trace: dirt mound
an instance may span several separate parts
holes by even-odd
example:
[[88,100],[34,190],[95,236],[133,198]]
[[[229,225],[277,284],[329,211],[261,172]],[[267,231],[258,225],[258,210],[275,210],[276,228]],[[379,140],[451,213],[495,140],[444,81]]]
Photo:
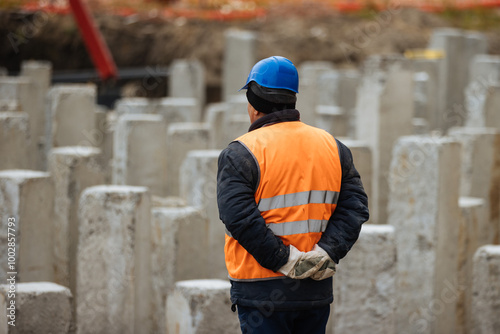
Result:
[[[292,59],[297,65],[306,60],[324,60],[333,62],[340,67],[357,67],[369,54],[403,53],[406,49],[426,47],[432,28],[447,26],[447,22],[439,16],[412,9],[392,8],[382,12],[369,11],[353,14],[341,14],[319,5],[299,7],[289,7],[283,6],[270,8],[265,16],[249,21],[223,22],[180,18],[168,19],[156,17],[144,17],[137,15],[125,17],[97,14],[96,19],[119,68],[168,65],[176,58],[196,58],[203,62],[207,70],[207,84],[214,86],[220,85],[225,30],[230,27],[252,30],[258,33],[258,57],[263,58],[272,55],[282,55]],[[11,71],[18,71],[23,59],[43,59],[52,61],[55,70],[91,69],[92,65],[72,16],[37,12],[33,13],[0,11],[0,35],[7,36],[0,50],[0,66],[5,66]],[[493,53],[499,53],[500,34],[493,32],[489,35]]]

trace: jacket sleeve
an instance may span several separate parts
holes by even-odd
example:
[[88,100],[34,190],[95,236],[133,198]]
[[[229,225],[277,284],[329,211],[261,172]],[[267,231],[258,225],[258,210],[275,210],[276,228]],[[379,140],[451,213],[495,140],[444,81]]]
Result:
[[354,165],[352,155],[349,149],[343,144],[337,140],[342,170],[341,188],[337,204],[336,209],[330,218],[326,229],[318,243],[319,246],[325,250],[336,263],[346,255],[358,238],[362,224],[369,219],[368,203],[368,199],[363,187],[359,174]]
[[254,157],[242,143],[232,142],[226,149],[221,152],[218,162],[217,189],[217,199],[220,218],[233,238],[253,256],[259,264],[265,268],[276,271],[287,262],[289,255],[289,250],[277,236],[268,228],[256,204],[254,195],[259,183],[259,168]]

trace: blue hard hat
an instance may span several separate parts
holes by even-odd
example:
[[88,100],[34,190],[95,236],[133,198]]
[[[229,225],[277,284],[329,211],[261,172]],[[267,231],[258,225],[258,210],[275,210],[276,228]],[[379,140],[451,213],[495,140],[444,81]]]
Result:
[[247,89],[250,82],[254,81],[264,87],[278,89],[286,89],[298,93],[298,84],[299,82],[297,70],[292,62],[287,58],[279,56],[272,56],[274,57],[265,58],[254,65],[248,77],[245,85],[240,89]]

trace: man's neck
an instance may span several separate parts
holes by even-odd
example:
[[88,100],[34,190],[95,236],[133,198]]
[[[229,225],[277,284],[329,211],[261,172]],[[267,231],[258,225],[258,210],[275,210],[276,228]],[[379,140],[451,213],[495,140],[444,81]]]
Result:
[[284,122],[293,121],[300,121],[300,114],[298,110],[294,109],[285,109],[287,110],[282,110],[271,113],[264,116],[258,119],[252,123],[249,129],[249,132],[267,125]]

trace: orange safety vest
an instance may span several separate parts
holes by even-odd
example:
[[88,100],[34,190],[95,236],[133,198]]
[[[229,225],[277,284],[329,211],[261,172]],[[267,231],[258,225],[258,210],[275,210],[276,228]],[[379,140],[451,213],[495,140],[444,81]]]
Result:
[[[268,228],[281,238],[286,246],[292,244],[301,251],[309,252],[320,239],[336,206],[341,184],[342,172],[337,144],[334,138],[325,131],[305,124],[299,121],[279,123],[257,129],[236,139],[252,153],[258,164],[260,178],[258,187],[255,193],[255,200]],[[282,277],[282,274],[263,267],[226,230],[225,243],[225,259],[230,278],[234,280],[262,280]]]

